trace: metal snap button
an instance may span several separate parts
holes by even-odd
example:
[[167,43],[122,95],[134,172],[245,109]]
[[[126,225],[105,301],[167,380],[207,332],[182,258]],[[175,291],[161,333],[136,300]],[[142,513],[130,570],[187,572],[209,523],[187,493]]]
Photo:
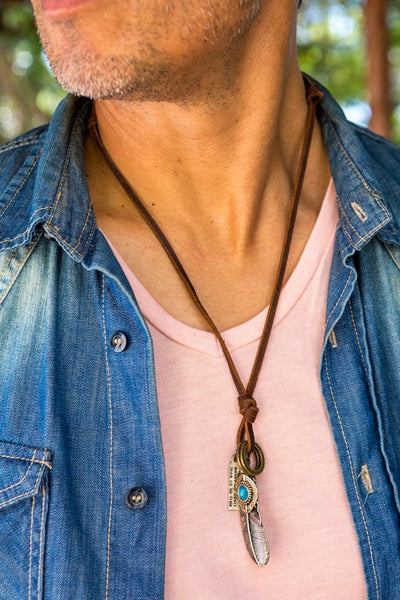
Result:
[[148,501],[148,497],[146,492],[143,488],[137,487],[133,487],[128,493],[127,498],[127,502],[131,509],[143,509],[146,505]]
[[114,351],[118,353],[124,351],[126,348],[128,344],[127,336],[122,332],[120,331],[116,331],[118,332],[115,332],[111,339],[111,345]]

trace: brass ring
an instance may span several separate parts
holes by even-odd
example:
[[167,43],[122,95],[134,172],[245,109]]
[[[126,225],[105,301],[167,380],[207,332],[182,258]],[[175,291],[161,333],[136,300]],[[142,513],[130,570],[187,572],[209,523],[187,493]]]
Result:
[[[265,460],[263,452],[260,446],[256,442],[250,453],[247,450],[247,441],[243,440],[239,445],[236,452],[236,461],[239,468],[243,473],[251,477],[254,477],[258,475],[264,470],[265,464]],[[254,468],[250,466],[250,460],[251,454],[254,454],[255,462]]]

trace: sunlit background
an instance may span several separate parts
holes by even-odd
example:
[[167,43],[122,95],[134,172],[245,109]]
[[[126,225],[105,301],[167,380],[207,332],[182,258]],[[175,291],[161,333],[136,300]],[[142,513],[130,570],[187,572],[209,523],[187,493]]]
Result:
[[[366,79],[367,62],[366,57],[362,0],[303,0],[303,6],[300,12],[298,34],[301,64],[303,70],[314,76],[330,89],[340,103],[351,120],[366,125],[370,117]],[[64,93],[52,76],[36,35],[30,3],[19,0],[0,0],[0,141],[6,141],[28,129],[47,122]],[[390,39],[389,58],[391,70],[391,91],[394,105],[393,120],[393,138],[400,142],[400,7],[397,1],[390,4],[388,23]]]

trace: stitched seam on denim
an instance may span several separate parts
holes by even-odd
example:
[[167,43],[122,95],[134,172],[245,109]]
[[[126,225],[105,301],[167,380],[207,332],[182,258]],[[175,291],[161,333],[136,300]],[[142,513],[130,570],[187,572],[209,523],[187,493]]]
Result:
[[[10,455],[0,454],[0,458],[14,459],[19,460],[30,462],[43,465],[49,467],[47,468],[52,469],[52,465],[49,462],[32,458],[33,459],[30,459],[23,457],[14,456]],[[3,491],[5,490],[0,490],[0,492]]]
[[23,497],[29,496],[34,490],[37,485],[39,479],[43,470],[39,469],[38,472],[37,478],[36,478],[34,486],[28,491],[17,496],[15,496],[7,500],[0,503],[0,507],[1,507]]
[[[22,237],[25,235],[27,230],[25,230],[25,231],[15,237],[4,240],[0,240],[0,245],[3,244],[10,243],[8,242],[13,242]],[[33,212],[31,216],[32,217],[37,213],[43,211],[45,211],[51,209],[51,206],[47,206],[38,209]]]
[[[361,236],[353,226],[348,218],[342,203],[339,198],[338,201],[342,208],[342,213],[346,221],[349,226],[353,231],[359,240],[360,241],[367,242],[373,235],[377,231],[391,220],[391,218],[385,210],[387,216],[385,220],[378,224],[378,225],[368,232],[366,236]],[[375,198],[377,201],[379,203],[377,199]]]
[[[150,384],[150,378],[149,367],[150,361],[146,359],[145,363],[146,387],[146,397],[149,398],[153,390],[153,384]],[[156,448],[156,427],[150,427],[153,450]],[[155,569],[152,569],[150,575],[152,577],[151,582],[151,586],[153,590],[156,581],[157,583],[157,579]],[[147,415],[149,422],[151,422],[153,416],[150,410],[151,403],[146,401]],[[161,542],[161,536],[157,535],[155,538],[156,554],[160,554],[158,549]],[[157,498],[159,495],[158,478],[156,481],[156,488]],[[158,522],[160,518],[155,518],[154,523]]]
[[29,558],[29,562],[28,585],[28,600],[31,600],[32,582],[32,560],[33,538],[33,523],[34,511],[36,499],[36,497],[33,497],[32,502],[31,514],[30,531],[30,535]]
[[[329,122],[330,128],[337,142],[340,149],[342,155],[347,163],[358,178],[367,191],[372,195],[384,214],[387,216],[386,220],[381,223],[371,231],[369,233],[369,237],[378,229],[386,224],[391,220],[391,216],[387,210],[382,200],[374,190],[370,187],[356,167],[356,166],[345,149],[340,139],[337,134],[336,130],[332,123],[333,122]],[[360,240],[365,241],[367,238],[360,236],[348,220],[346,213],[343,210],[346,220],[350,226],[359,238]]]
[[339,423],[343,439],[345,443],[347,457],[349,463],[353,485],[355,492],[364,527],[366,533],[372,567],[375,583],[376,598],[379,599],[380,597],[379,587],[375,565],[372,546],[368,527],[360,498],[352,461],[349,447],[343,425],[338,407],[333,390],[332,384],[330,379],[326,353],[325,354],[325,366],[327,377],[329,387],[332,399],[334,403],[336,413]]
[[71,251],[76,252],[81,256],[85,253],[86,249],[90,242],[90,237],[95,227],[95,223],[92,224],[88,237],[87,241],[81,252],[77,252],[77,246],[78,247],[83,234],[83,232],[89,219],[91,212],[91,204],[86,217],[86,220],[81,232],[80,236],[75,246],[73,246],[67,242],[64,238],[62,233],[56,225],[52,224],[49,225],[50,229],[57,232],[62,238],[64,245],[68,247]]
[[41,594],[41,582],[43,563],[43,550],[44,528],[44,519],[46,498],[45,497],[45,485],[43,482],[42,491],[42,504],[41,519],[40,534],[39,538],[40,542],[39,547],[39,564],[38,571],[37,600],[40,600]]
[[[80,235],[74,248],[74,251],[80,245],[83,234],[85,230],[91,214],[91,204],[89,203],[88,209],[84,225],[83,226]],[[90,230],[90,234],[92,232],[94,225],[93,223],[92,226]],[[85,249],[88,243],[88,239],[84,247]],[[89,235],[88,238],[89,240]]]
[[2,218],[15,199],[18,194],[25,184],[27,180],[30,176],[32,172],[35,168],[39,159],[41,154],[41,149],[40,151],[32,165],[26,174],[20,185],[16,190],[8,203],[0,214],[0,218]]
[[332,122],[328,121],[333,134],[340,148],[341,153],[345,160],[349,165],[351,169],[355,174],[358,178],[367,191],[372,195],[379,205],[384,213],[390,218],[390,216],[381,198],[368,184],[358,169],[346,150],[343,145]]
[[65,163],[64,162],[63,173],[59,185],[55,203],[54,204],[52,213],[49,220],[49,223],[52,223],[62,192],[62,188],[64,184],[67,174],[67,170],[70,161],[75,138],[76,134],[77,126],[77,121],[75,121],[73,125],[69,142],[68,151]]
[[343,289],[335,305],[331,311],[329,315],[326,320],[327,323],[336,309],[342,298],[347,288],[351,275],[351,273],[349,273],[349,274]]
[[0,154],[1,154],[19,147],[23,147],[29,145],[33,145],[33,142],[37,142],[40,138],[43,132],[39,132],[38,134],[27,137],[22,140],[19,140],[15,142],[11,142],[4,144],[4,146],[0,148]]
[[102,278],[102,323],[106,366],[107,376],[107,390],[109,413],[109,467],[110,489],[110,503],[108,523],[107,546],[106,586],[105,595],[105,600],[108,600],[109,586],[110,560],[111,548],[111,527],[112,519],[113,497],[114,493],[113,488],[113,414],[112,405],[111,382],[111,378],[110,367],[108,357],[107,338],[105,314],[105,277],[103,273]]
[[341,251],[341,255],[343,258],[344,253],[350,248],[354,246],[352,245],[354,244],[350,243]]
[[358,333],[355,322],[352,306],[351,300],[349,300],[349,308],[354,331],[356,336],[356,340],[360,356],[362,361],[364,373],[367,381],[368,382],[368,386],[370,389],[370,384],[368,376],[368,372],[366,366],[359,338]]
[[[55,230],[59,232],[59,229],[55,226],[53,224],[54,217],[61,197],[63,188],[67,175],[67,170],[70,162],[75,139],[77,133],[78,123],[80,127],[81,121],[80,116],[86,109],[86,105],[83,105],[77,116],[72,129],[70,138],[68,151],[65,163],[64,162],[63,174],[59,186],[52,212],[48,224],[52,226]],[[91,205],[89,205],[87,216],[79,238],[77,244],[73,247],[63,240],[67,246],[71,249],[75,251],[79,243],[86,225],[88,221],[89,215],[91,211]]]
[[[23,477],[17,482],[5,488],[1,489],[0,488],[0,493],[2,493],[20,485],[28,476],[29,472],[31,469],[35,461],[34,459],[36,454],[36,450],[35,450],[32,458],[29,466]],[[10,458],[11,457],[5,456],[6,458]]]
[[[363,353],[354,317],[354,312],[353,312],[351,300],[349,300],[349,307],[351,319],[354,331],[356,336],[356,340],[364,371],[365,377],[368,383],[368,387],[371,394],[371,387],[367,369],[366,364]],[[372,488],[372,492],[368,492],[367,486],[365,484],[363,479],[362,479],[364,487],[367,491],[367,499],[369,494],[374,492]],[[363,467],[366,467],[368,472],[368,469],[366,465],[362,465],[360,476],[362,475]],[[368,477],[370,477],[369,472],[368,473]]]
[[399,237],[399,233],[397,229],[394,225],[393,220],[386,224],[385,230],[386,230],[393,235],[394,235],[398,238]]

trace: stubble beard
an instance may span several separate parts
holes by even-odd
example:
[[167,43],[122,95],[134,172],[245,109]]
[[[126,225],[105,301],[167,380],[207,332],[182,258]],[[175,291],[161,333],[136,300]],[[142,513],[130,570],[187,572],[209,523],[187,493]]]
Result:
[[[186,104],[214,102],[224,102],[230,93],[237,65],[234,49],[245,35],[258,15],[262,0],[236,0],[241,11],[241,17],[235,24],[218,22],[214,28],[212,22],[202,33],[202,44],[204,52],[201,62],[187,60],[188,56],[181,56],[180,60],[165,55],[157,48],[147,32],[138,31],[124,32],[125,39],[129,39],[129,35],[134,35],[136,40],[135,53],[113,53],[112,48],[109,53],[98,52],[87,43],[83,43],[72,22],[63,22],[63,48],[55,48],[48,39],[45,27],[37,17],[37,26],[43,47],[55,76],[63,88],[73,94],[94,99],[113,99],[135,101],[177,102]],[[219,69],[223,71],[223,77],[213,77],[215,69],[214,50],[222,37],[225,41],[224,51],[218,56]]]

